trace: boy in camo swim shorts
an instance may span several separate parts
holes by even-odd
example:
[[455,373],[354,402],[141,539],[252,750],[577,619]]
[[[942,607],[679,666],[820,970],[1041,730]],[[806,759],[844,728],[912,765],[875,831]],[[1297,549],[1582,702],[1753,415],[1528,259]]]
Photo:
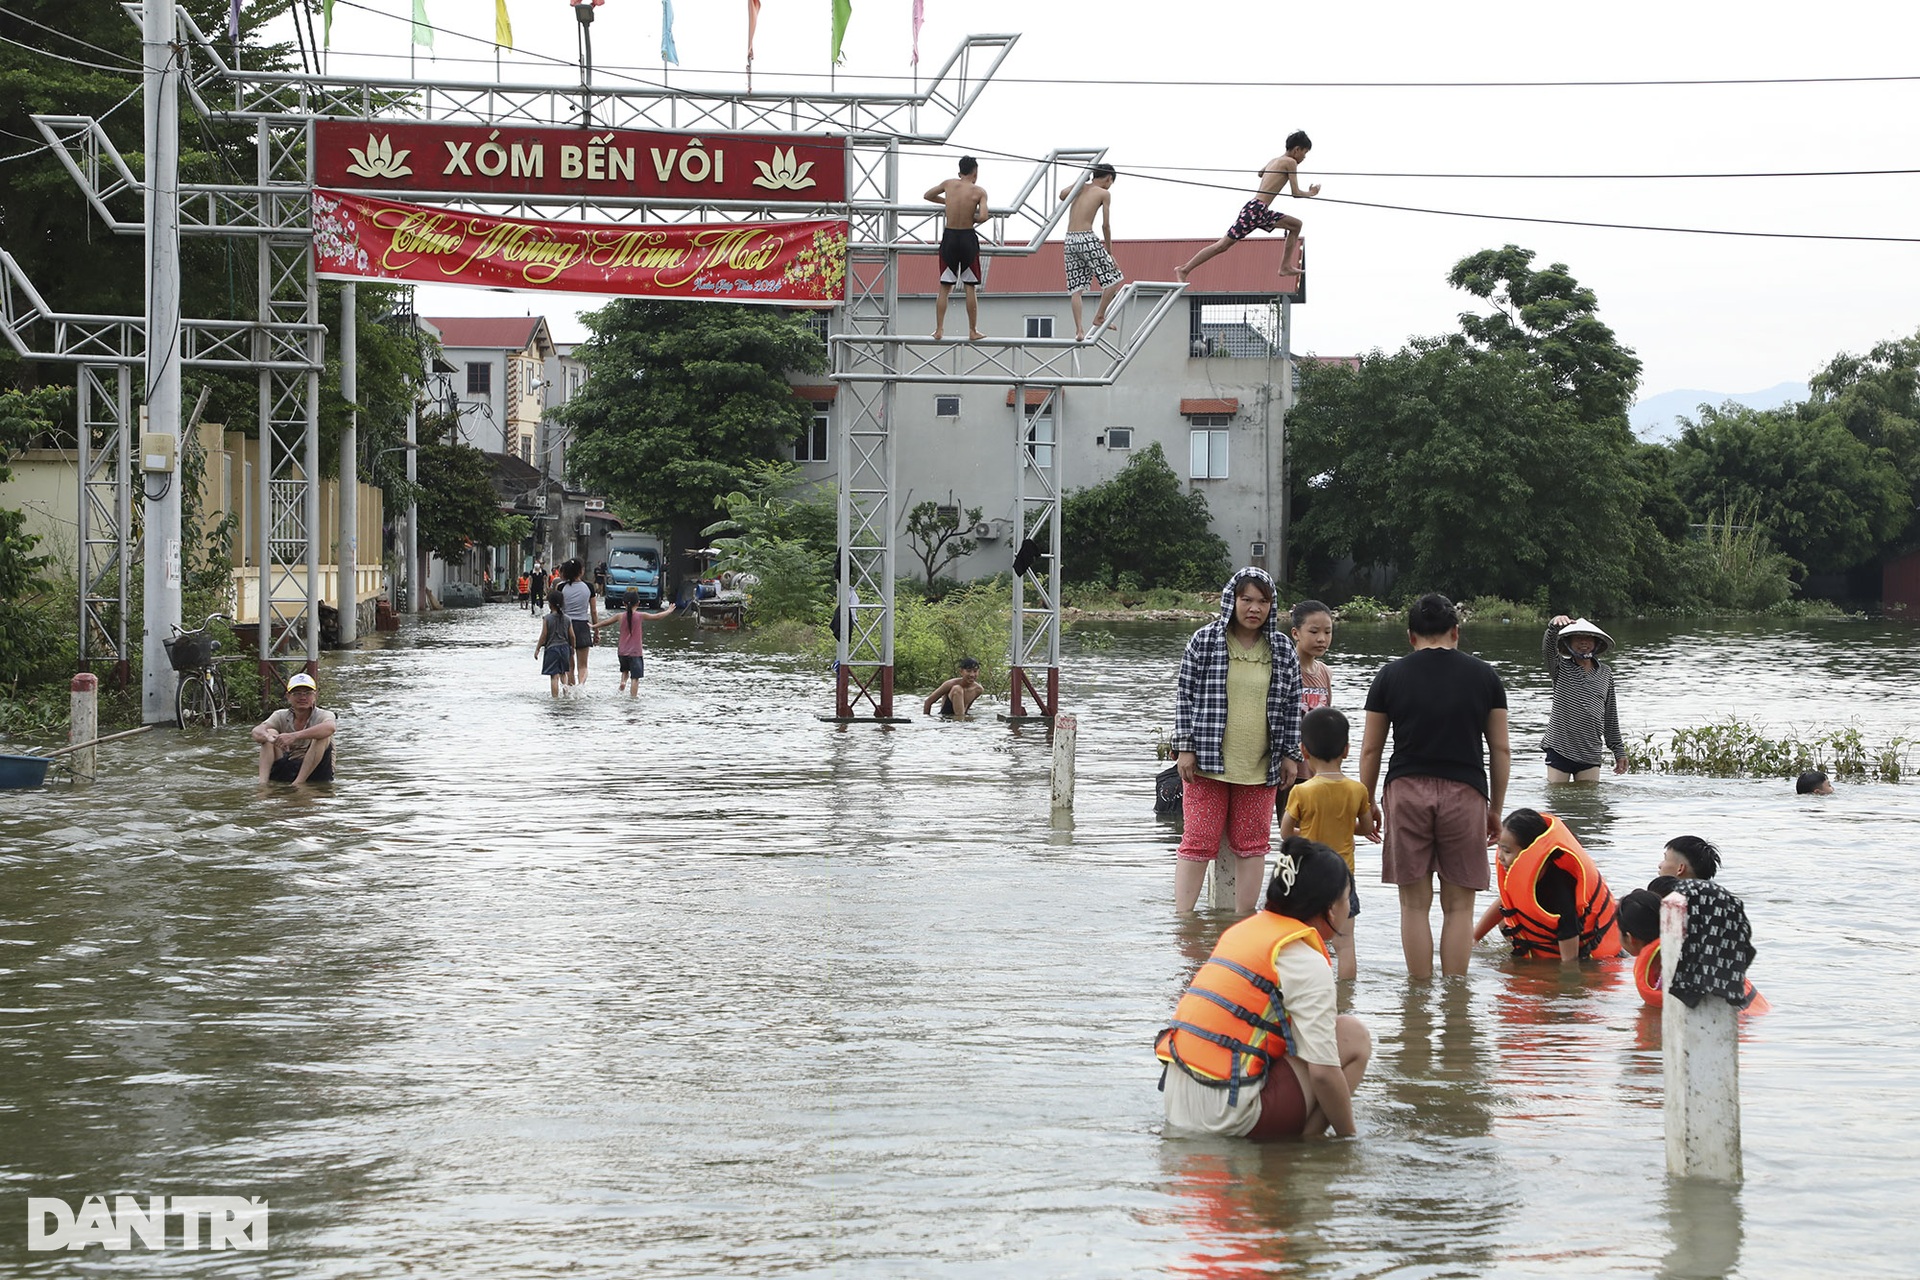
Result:
[[1262,167],[1257,194],[1245,204],[1224,236],[1201,250],[1174,273],[1176,280],[1183,282],[1202,264],[1225,251],[1254,231],[1270,231],[1280,227],[1285,233],[1279,275],[1295,274],[1301,269],[1295,261],[1302,222],[1297,218],[1276,212],[1271,206],[1272,200],[1290,186],[1289,194],[1298,198],[1310,198],[1320,193],[1319,183],[1302,190],[1298,181],[1298,168],[1312,147],[1305,131],[1296,131],[1286,139],[1286,151]]

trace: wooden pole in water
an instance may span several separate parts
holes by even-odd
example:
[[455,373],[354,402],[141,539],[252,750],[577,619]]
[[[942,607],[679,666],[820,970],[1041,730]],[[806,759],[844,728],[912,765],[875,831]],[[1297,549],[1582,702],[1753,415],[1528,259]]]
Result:
[[1077,718],[1069,713],[1056,716],[1053,726],[1051,813],[1054,825],[1071,825],[1075,785],[1075,758],[1077,747]]
[[73,676],[70,686],[70,713],[69,744],[72,749],[70,767],[73,779],[76,783],[92,783],[97,777],[97,748],[93,745],[98,736],[97,694],[99,677],[87,671]]
[[1661,915],[1662,1021],[1665,1131],[1668,1173],[1734,1183],[1742,1179],[1736,1010],[1727,1000],[1709,997],[1691,1007],[1671,994],[1686,931],[1687,899],[1676,891],[1663,898]]

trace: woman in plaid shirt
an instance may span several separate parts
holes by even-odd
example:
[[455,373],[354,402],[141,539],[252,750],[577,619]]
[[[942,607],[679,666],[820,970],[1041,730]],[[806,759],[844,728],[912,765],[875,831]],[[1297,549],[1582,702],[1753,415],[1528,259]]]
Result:
[[1184,835],[1178,850],[1175,881],[1176,910],[1192,912],[1223,835],[1240,862],[1235,878],[1236,911],[1244,917],[1260,904],[1278,787],[1298,777],[1301,711],[1299,658],[1290,637],[1275,624],[1275,583],[1264,570],[1243,567],[1222,589],[1220,618],[1201,628],[1189,641],[1179,671],[1172,743],[1183,785]]

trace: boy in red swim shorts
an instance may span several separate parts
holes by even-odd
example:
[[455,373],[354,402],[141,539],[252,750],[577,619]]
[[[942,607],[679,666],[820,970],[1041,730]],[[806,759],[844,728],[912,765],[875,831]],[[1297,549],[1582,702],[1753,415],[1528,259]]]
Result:
[[1297,198],[1310,198],[1320,193],[1319,183],[1302,190],[1298,182],[1298,168],[1311,149],[1311,141],[1305,131],[1296,131],[1286,139],[1286,152],[1268,162],[1259,172],[1260,183],[1255,195],[1245,203],[1224,236],[1201,250],[1174,273],[1176,280],[1184,283],[1192,271],[1255,231],[1270,231],[1280,227],[1285,232],[1280,273],[1284,275],[1300,270],[1294,262],[1302,223],[1298,218],[1278,213],[1271,208],[1271,201],[1290,185],[1290,194]]

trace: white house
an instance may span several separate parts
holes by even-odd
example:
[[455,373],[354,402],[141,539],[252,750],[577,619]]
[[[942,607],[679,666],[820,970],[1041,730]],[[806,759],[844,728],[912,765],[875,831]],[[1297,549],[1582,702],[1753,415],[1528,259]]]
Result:
[[[1227,542],[1233,562],[1279,569],[1284,487],[1283,390],[1290,376],[1279,347],[1279,304],[1283,295],[1303,301],[1299,275],[1279,276],[1281,240],[1253,237],[1198,269],[1179,308],[1163,321],[1115,386],[1065,389],[1062,423],[1028,422],[1028,440],[1059,447],[1060,484],[1068,493],[1112,478],[1136,452],[1157,442],[1189,487],[1205,492],[1213,529]],[[1008,569],[1016,547],[1017,444],[1012,387],[907,385],[896,390],[893,443],[901,572],[914,572],[904,533],[907,514],[922,501],[982,511],[977,551],[945,570],[956,577],[987,576]],[[1060,243],[1050,242],[1029,258],[990,258],[980,297],[980,326],[985,333],[1070,338],[1073,332]],[[795,387],[816,409],[812,427],[792,454],[810,479],[836,479],[834,387]],[[1166,280],[1206,242],[1195,240],[1115,241],[1115,259],[1131,279]],[[901,332],[932,332],[937,266],[933,256],[902,257],[898,327]],[[965,332],[964,298],[956,288],[946,317],[947,333]],[[1083,303],[1090,321],[1097,301],[1088,295]]]
[[428,322],[439,332],[445,358],[456,367],[451,381],[459,412],[461,441],[486,452],[511,454],[530,464],[536,463],[536,443],[546,406],[565,402],[548,394],[546,368],[559,354],[543,316],[520,317],[429,317]]

